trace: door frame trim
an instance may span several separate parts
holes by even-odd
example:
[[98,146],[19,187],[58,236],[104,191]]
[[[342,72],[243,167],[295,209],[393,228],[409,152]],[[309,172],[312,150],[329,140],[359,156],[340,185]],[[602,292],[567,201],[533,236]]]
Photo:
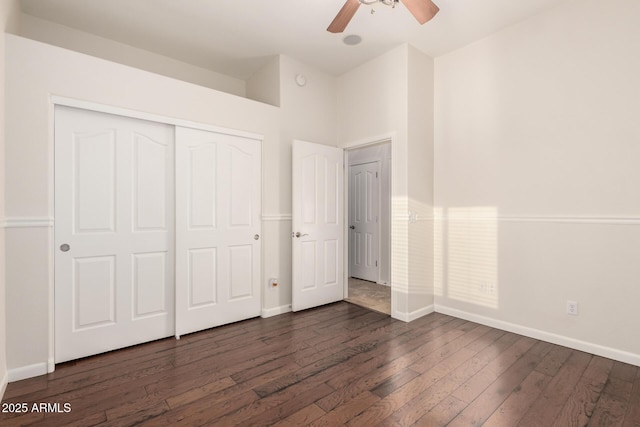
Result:
[[[391,146],[391,151],[393,154],[393,148],[398,138],[396,132],[391,132],[383,134],[349,142],[342,145],[345,162],[345,167],[348,171],[349,166],[348,161],[348,152],[353,150],[388,142]],[[390,249],[389,282],[391,289],[391,299],[390,303],[391,309],[391,318],[398,318],[397,315],[394,302],[394,285],[392,280],[393,258],[393,246],[394,238],[392,229],[390,229],[389,244]],[[348,179],[345,179],[344,203],[344,232],[348,237],[348,185],[349,187]],[[348,298],[348,281],[349,275],[348,268],[344,268],[344,298]],[[349,266],[348,239],[347,237],[344,242],[344,247],[343,252],[345,265]],[[394,193],[393,172],[389,176],[390,197],[393,201]],[[392,154],[391,159],[391,172],[399,167],[397,157]],[[390,223],[393,220],[390,212]]]
[[259,134],[233,129],[175,118],[171,117],[113,106],[75,99],[56,95],[51,95],[51,102],[53,106],[65,106],[121,116],[183,127],[208,131],[262,141],[264,140],[264,136]]

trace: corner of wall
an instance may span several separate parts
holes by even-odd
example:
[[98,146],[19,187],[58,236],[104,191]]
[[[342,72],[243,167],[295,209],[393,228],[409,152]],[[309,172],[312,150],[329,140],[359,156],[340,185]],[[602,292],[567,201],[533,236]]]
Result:
[[[0,134],[0,401],[4,394],[8,381],[8,375],[6,359],[6,299],[5,262],[5,195],[4,191],[5,183],[5,172],[4,168],[5,160],[5,133],[3,130]],[[19,22],[20,10],[18,0],[5,1],[0,3],[0,129],[5,130],[5,32],[16,33],[19,28]]]
[[271,59],[266,62],[264,66],[254,73],[250,78],[246,80],[246,97],[253,100],[279,107],[281,102],[280,75],[280,55],[274,55]]

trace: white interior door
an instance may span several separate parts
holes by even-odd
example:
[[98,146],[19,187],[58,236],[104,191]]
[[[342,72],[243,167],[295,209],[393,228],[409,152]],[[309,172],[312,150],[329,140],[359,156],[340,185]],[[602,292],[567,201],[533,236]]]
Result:
[[261,208],[261,141],[193,129],[176,127],[176,335],[180,335],[260,315],[261,306],[260,285],[261,260],[260,256]]
[[61,362],[173,335],[174,331],[174,303],[173,126],[66,107],[57,106],[55,112],[55,361]]
[[292,241],[293,259],[292,310],[298,311],[343,299],[343,246],[344,242],[343,205],[344,184],[343,151],[337,148],[300,141],[293,141],[292,200],[292,222],[293,226]]
[[379,248],[379,162],[374,162],[349,166],[349,273],[351,277],[377,282],[379,278],[378,268]]

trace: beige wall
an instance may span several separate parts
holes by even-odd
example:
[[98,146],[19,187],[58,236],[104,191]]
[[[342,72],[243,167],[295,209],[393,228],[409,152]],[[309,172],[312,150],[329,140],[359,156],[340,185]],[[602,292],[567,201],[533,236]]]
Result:
[[[639,328],[640,274],[640,198],[638,194],[640,150],[640,84],[640,56],[638,52],[640,4],[637,0],[612,0],[605,5],[595,0],[572,1],[436,60],[435,193],[436,215],[436,310],[489,323],[581,349],[640,364]],[[579,317],[566,315],[566,300],[579,302]]]
[[0,399],[1,399],[8,381],[8,376],[6,358],[7,349],[6,340],[6,304],[5,251],[5,204],[4,200],[5,176],[5,85],[5,32],[16,33],[19,29],[19,24],[18,20],[19,10],[17,1],[12,0],[0,2]]
[[[52,275],[53,141],[52,137],[53,109],[50,96],[55,95],[169,117],[265,135],[262,152],[280,154],[279,110],[275,107],[231,95],[16,36],[6,36],[6,214],[8,226],[6,235],[7,363],[12,379],[39,374],[52,366]],[[273,162],[265,161],[263,169],[263,212],[280,206],[277,177]],[[265,253],[280,252],[279,242],[265,239],[263,244]],[[95,76],[104,76],[97,82]]]
[[245,96],[245,81],[206,69],[179,61],[171,58],[78,30],[22,13],[20,17],[21,22],[19,35],[32,39],[130,66],[196,84],[239,96]]

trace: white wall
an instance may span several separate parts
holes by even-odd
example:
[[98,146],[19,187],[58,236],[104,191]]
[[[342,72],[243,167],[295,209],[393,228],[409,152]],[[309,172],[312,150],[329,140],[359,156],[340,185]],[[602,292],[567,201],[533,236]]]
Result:
[[130,66],[214,89],[236,95],[245,96],[245,81],[186,63],[161,55],[112,40],[101,37],[22,13],[20,18],[21,22],[19,35],[32,39]]
[[408,140],[407,172],[408,182],[409,210],[413,217],[409,224],[408,250],[410,254],[409,277],[410,296],[408,312],[413,313],[434,305],[433,286],[433,187],[434,161],[434,60],[411,46],[408,46],[408,106],[407,110]]
[[254,100],[276,106],[280,106],[280,55],[275,55],[272,59],[266,62],[265,65],[255,72],[246,82],[246,97]]
[[2,399],[8,380],[8,376],[6,358],[7,349],[6,340],[6,299],[5,250],[5,204],[4,200],[5,176],[5,64],[5,32],[16,33],[19,29],[19,9],[18,2],[13,0],[0,2],[0,131],[0,166],[0,400]]
[[[263,212],[277,212],[283,204],[277,172],[274,168],[282,151],[279,126],[280,116],[277,108],[246,99],[16,36],[6,36],[6,213],[8,226],[6,233],[7,362],[11,380],[43,373],[52,366],[52,273],[53,141],[52,137],[53,109],[50,96],[55,95],[138,111],[256,133],[264,135],[263,150],[265,160],[263,170]],[[264,253],[281,253],[278,241],[264,237]]]
[[[427,175],[432,168],[430,149],[432,129],[430,129],[433,96],[429,79],[433,72],[432,60],[408,45],[402,45],[338,77],[338,139],[340,146],[345,147],[391,139],[392,153],[391,275],[392,295],[392,316],[407,321],[428,313],[433,309],[432,280],[422,266],[431,264],[431,230],[423,218],[429,219],[428,208],[432,202],[422,186],[431,186],[431,180],[409,182]],[[408,215],[411,210],[422,214],[416,222],[410,222]],[[414,115],[409,113],[409,105],[419,108],[422,113]],[[410,152],[417,156],[426,156],[424,160],[409,160]],[[415,171],[416,166],[424,171]]]
[[[266,305],[270,311],[268,315],[290,310],[292,296],[291,277],[292,268],[291,259],[291,233],[292,229],[291,182],[292,167],[291,160],[291,146],[294,139],[302,140],[326,145],[337,146],[336,127],[336,78],[289,57],[280,54],[279,58],[280,118],[280,152],[272,166],[274,177],[280,183],[278,196],[279,204],[265,211],[265,232],[271,237],[281,242],[281,252],[265,254],[265,273],[269,277],[279,279],[279,291],[270,290],[266,294]],[[295,79],[296,74],[303,74],[306,78],[306,86],[297,86]],[[262,84],[270,85],[270,79],[265,79]]]
[[[640,2],[633,0],[611,0],[605,6],[596,0],[569,1],[554,9],[445,56],[436,59],[435,201],[438,218],[436,226],[436,310],[493,324],[640,365],[640,311],[636,305],[640,298],[640,262],[640,198],[638,194],[640,151],[640,84],[640,57],[638,53]],[[566,300],[579,302],[579,317],[566,315]]]

